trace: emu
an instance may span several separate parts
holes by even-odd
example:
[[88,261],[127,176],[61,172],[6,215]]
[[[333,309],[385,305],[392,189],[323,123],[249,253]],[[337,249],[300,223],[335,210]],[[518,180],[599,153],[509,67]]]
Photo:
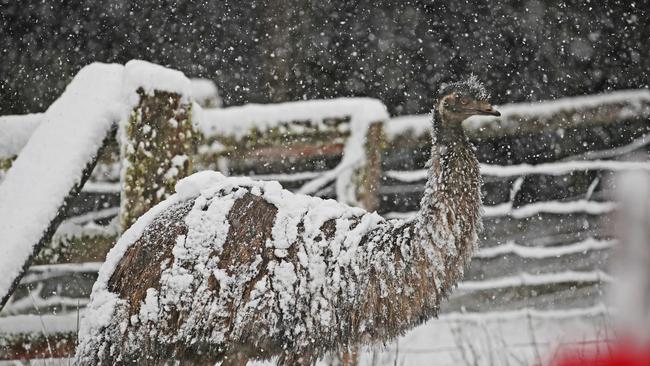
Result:
[[418,215],[410,220],[387,220],[378,215],[328,200],[286,192],[277,182],[260,182],[245,178],[227,178],[216,172],[199,172],[177,183],[177,193],[145,214],[122,236],[103,264],[81,326],[76,362],[81,365],[162,365],[177,359],[176,364],[200,364],[245,365],[249,359],[277,359],[278,365],[312,365],[328,351],[344,351],[351,345],[386,342],[437,315],[441,302],[457,283],[477,244],[481,207],[479,166],[473,150],[460,124],[471,115],[500,115],[487,101],[486,89],[474,76],[465,81],[442,85],[433,110],[433,145],[428,166],[429,174]]

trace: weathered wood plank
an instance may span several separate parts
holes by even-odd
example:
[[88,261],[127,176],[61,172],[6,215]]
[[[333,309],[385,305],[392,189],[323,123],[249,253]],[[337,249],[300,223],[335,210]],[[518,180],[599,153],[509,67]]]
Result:
[[479,281],[493,278],[497,278],[506,274],[513,274],[526,272],[532,274],[555,273],[568,270],[579,271],[583,271],[606,270],[610,254],[610,250],[604,249],[602,250],[595,250],[566,255],[544,258],[527,258],[512,254],[508,254],[492,258],[473,258],[465,273],[464,280]]
[[484,230],[480,235],[480,245],[490,247],[513,241],[525,246],[551,246],[581,241],[590,238],[606,239],[612,234],[608,231],[610,219],[606,216],[592,215],[584,213],[554,214],[542,213],[520,219],[509,217],[493,217],[484,219]]
[[[481,163],[504,165],[527,163],[534,164],[556,161],[591,151],[607,150],[627,145],[650,132],[650,124],[647,117],[637,117],[627,120],[617,121],[601,126],[590,126],[561,130],[547,130],[536,133],[517,134],[512,136],[496,137],[483,136],[470,139],[476,148],[477,156]],[[429,157],[430,147],[430,137],[426,134],[421,136],[406,135],[397,137],[389,141],[388,147],[383,160],[383,170],[409,170],[422,169]]]
[[448,300],[442,306],[442,312],[477,312],[511,310],[526,308],[532,308],[537,310],[558,309],[567,309],[593,306],[602,302],[604,287],[603,283],[592,283],[588,282],[576,283],[568,283],[559,284],[500,288],[468,292],[460,291],[455,291]]

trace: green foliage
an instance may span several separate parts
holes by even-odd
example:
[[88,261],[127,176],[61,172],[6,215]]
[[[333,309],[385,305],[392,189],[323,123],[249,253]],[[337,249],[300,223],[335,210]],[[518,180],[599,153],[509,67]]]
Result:
[[12,163],[15,158],[14,159],[6,158],[2,158],[4,159],[0,159],[0,171],[7,171],[12,165]]

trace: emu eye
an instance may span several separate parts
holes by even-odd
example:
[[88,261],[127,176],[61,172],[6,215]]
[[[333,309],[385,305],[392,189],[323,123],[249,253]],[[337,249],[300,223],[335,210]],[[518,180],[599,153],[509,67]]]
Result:
[[469,97],[465,96],[464,96],[460,98],[460,103],[463,105],[465,105],[469,103],[470,99]]

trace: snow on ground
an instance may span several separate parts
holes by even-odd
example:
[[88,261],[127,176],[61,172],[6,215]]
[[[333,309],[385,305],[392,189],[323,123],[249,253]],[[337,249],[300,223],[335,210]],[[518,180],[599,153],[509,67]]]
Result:
[[122,110],[116,101],[120,101],[122,65],[96,63],[83,68],[68,86],[62,96],[50,106],[43,116],[43,121],[34,132],[9,171],[0,187],[0,254],[0,270],[0,296],[4,296],[13,282],[19,275],[25,262],[34,251],[34,246],[42,237],[72,188],[80,183],[82,171],[96,154],[113,123],[119,119]]
[[[510,365],[533,364],[551,357],[559,345],[575,347],[582,349],[598,345],[602,346],[613,337],[610,327],[610,309],[601,304],[590,308],[562,310],[537,311],[528,309],[503,312],[475,313],[450,313],[429,321],[386,345],[362,348],[359,366],[426,365]],[[0,328],[11,334],[21,334],[27,332],[51,334],[58,332],[75,332],[77,325],[77,312],[58,315],[45,315],[41,317],[34,315],[0,318]],[[255,366],[273,366],[273,361],[248,363]],[[318,366],[328,366],[327,360],[320,360]],[[15,365],[10,361],[0,361],[0,365]],[[57,364],[58,360],[53,360],[50,364]]]
[[603,305],[592,308],[571,310],[538,312],[526,310],[507,312],[472,314],[446,314],[413,330],[384,348],[379,347],[361,354],[361,365],[522,365],[537,364],[550,358],[558,344],[575,345],[585,341],[605,340],[608,336],[607,331],[608,311]]
[[[454,313],[442,315],[439,319],[431,320],[384,346],[366,347],[361,352],[359,366],[428,365],[476,365],[483,366],[504,365],[528,365],[537,364],[549,360],[560,346],[577,348],[583,350],[606,346],[606,342],[612,339],[610,324],[610,310],[604,306],[600,305],[591,308],[551,311],[520,310],[505,312],[481,313]],[[250,366],[272,366],[274,362],[250,362]],[[321,360],[317,366],[328,366],[327,360]]]

